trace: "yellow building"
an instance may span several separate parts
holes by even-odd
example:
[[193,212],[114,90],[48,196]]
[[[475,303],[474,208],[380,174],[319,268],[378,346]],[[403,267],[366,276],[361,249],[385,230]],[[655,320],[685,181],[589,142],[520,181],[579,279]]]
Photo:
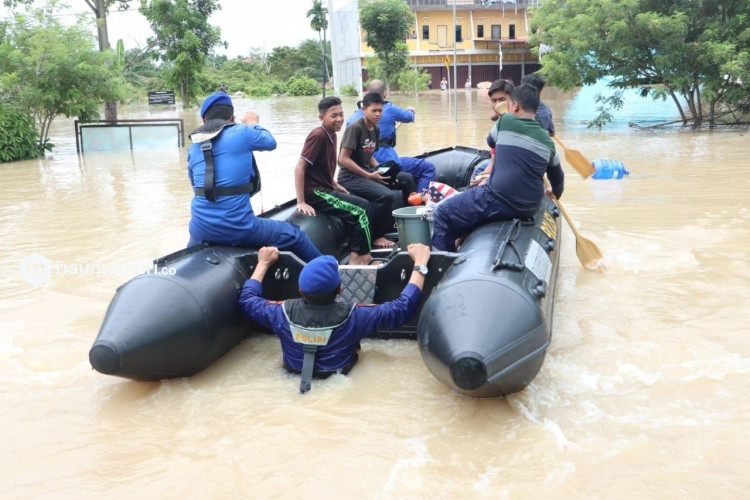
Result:
[[[410,61],[414,67],[425,70],[432,75],[432,88],[440,88],[440,81],[445,77],[453,88],[455,78],[459,88],[463,88],[468,78],[473,88],[479,82],[505,78],[519,84],[522,76],[541,68],[538,59],[531,53],[528,41],[530,19],[528,9],[539,5],[539,0],[404,0],[409,6],[414,16],[414,27],[407,43],[410,53]],[[367,80],[367,61],[374,56],[374,52],[364,41],[364,34],[360,33],[360,51],[363,81]],[[454,26],[454,1],[455,5],[455,31]],[[457,71],[454,79],[454,63]]]

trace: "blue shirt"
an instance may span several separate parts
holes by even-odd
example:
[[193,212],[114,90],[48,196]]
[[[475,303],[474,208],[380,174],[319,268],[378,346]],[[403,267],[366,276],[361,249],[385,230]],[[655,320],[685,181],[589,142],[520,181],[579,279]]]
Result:
[[[216,187],[238,186],[249,183],[254,175],[252,152],[275,150],[277,142],[269,131],[257,124],[249,126],[239,123],[223,129],[221,133],[214,139],[212,148],[214,161]],[[194,196],[191,203],[191,217],[189,228],[192,239],[199,241],[208,241],[219,244],[234,245],[238,243],[239,234],[252,229],[255,219],[248,193],[239,195],[218,197],[215,201],[210,201],[202,196]],[[188,150],[188,173],[192,187],[204,187],[205,159],[199,143],[193,143]]]
[[536,115],[536,119],[542,126],[550,135],[555,135],[555,129],[552,116],[552,111],[547,105],[540,101]]
[[[395,137],[395,128],[397,122],[408,123],[415,121],[415,115],[414,111],[401,108],[393,104],[389,101],[385,101],[381,118],[378,124],[380,131],[380,141],[391,140]],[[374,154],[375,159],[381,163],[391,160],[400,165],[399,156],[393,147],[381,144]],[[348,126],[364,116],[362,109],[357,109],[347,121],[346,124]]]
[[[357,304],[348,319],[340,326],[334,329],[327,345],[319,347],[315,358],[315,370],[321,372],[332,372],[351,365],[359,347],[359,340],[381,328],[398,328],[414,316],[422,297],[421,289],[412,283],[408,283],[400,295],[396,300],[377,305],[365,304]],[[302,344],[297,343],[293,340],[289,324],[282,310],[282,302],[268,301],[262,297],[262,284],[256,280],[248,279],[245,283],[239,299],[239,304],[244,313],[257,323],[271,330],[280,338],[285,364],[293,370],[301,370],[304,356]]]

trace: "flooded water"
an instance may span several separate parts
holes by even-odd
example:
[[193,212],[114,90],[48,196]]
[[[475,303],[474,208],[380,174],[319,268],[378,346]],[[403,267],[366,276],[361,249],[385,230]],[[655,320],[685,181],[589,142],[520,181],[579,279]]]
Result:
[[[545,98],[555,114],[559,138],[591,158],[619,158],[633,174],[621,181],[582,180],[569,168],[563,203],[581,233],[596,243],[605,255],[607,271],[600,274],[583,270],[576,256],[574,234],[565,226],[551,344],[542,370],[527,389],[506,399],[475,400],[451,393],[426,370],[415,341],[364,341],[360,361],[350,374],[316,382],[308,395],[298,394],[298,379],[282,370],[278,340],[269,336],[251,338],[195,377],[152,383],[127,381],[93,372],[86,356],[117,286],[150,265],[151,260],[186,245],[190,197],[184,150],[116,152],[76,155],[72,122],[58,118],[51,138],[59,147],[45,159],[0,165],[0,232],[3,237],[0,291],[0,489],[2,498],[320,498],[592,498],[748,498],[749,445],[750,319],[750,218],[747,169],[750,146],[747,129],[698,133],[680,129],[642,131],[621,127],[589,131],[568,114],[578,97],[545,90]],[[399,129],[399,151],[414,154],[454,145],[484,147],[490,109],[475,92],[431,92],[420,97],[395,97],[395,103],[417,107],[418,122]],[[276,152],[259,153],[265,193],[253,202],[266,209],[293,197],[293,168],[306,135],[317,123],[316,98],[236,100],[237,115],[253,107],[280,143]],[[21,263],[34,252],[51,260],[52,278],[34,287],[21,279]],[[177,111],[120,110],[129,117],[175,117]],[[182,114],[188,131],[198,126],[196,109]],[[94,274],[96,263],[113,272]],[[353,111],[354,99],[345,100],[345,111]]]

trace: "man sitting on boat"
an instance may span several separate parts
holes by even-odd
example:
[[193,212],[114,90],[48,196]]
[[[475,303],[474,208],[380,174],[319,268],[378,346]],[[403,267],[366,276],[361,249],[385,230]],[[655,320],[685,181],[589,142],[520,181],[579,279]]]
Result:
[[[428,189],[430,181],[434,180],[436,168],[434,164],[424,159],[398,155],[395,149],[396,143],[396,123],[410,123],[415,121],[415,111],[413,107],[401,108],[387,100],[388,94],[383,80],[374,79],[368,84],[367,91],[379,93],[384,100],[382,117],[378,123],[380,131],[379,147],[374,155],[378,162],[383,163],[391,160],[397,163],[402,171],[410,174],[416,179],[416,192],[421,193]],[[363,114],[361,108],[356,110],[347,121],[346,126],[361,118]]]
[[[494,124],[499,117],[499,115],[495,109],[499,105],[508,101],[511,93],[515,86],[511,81],[503,79],[498,79],[490,84],[488,91],[488,96],[492,110],[492,114],[490,115],[490,119]],[[491,166],[494,162],[495,151],[493,147],[490,150],[491,155],[490,159],[483,161],[476,167],[472,175],[470,185],[473,186],[478,184],[484,179],[488,177],[491,170]]]
[[291,223],[256,217],[250,203],[250,195],[260,188],[259,177],[253,151],[268,151],[276,149],[276,141],[270,132],[259,125],[259,116],[253,111],[247,111],[241,123],[235,123],[233,102],[226,92],[218,92],[207,97],[199,110],[204,124],[190,135],[193,144],[188,149],[188,173],[195,195],[191,201],[190,240],[187,246],[192,246],[205,242],[233,246],[259,247],[269,245],[294,252],[298,257],[307,262],[322,255],[300,228]]
[[336,132],[340,131],[344,120],[344,114],[340,98],[331,96],[322,99],[318,104],[319,116],[321,124],[310,132],[306,139],[299,159],[295,167],[295,186],[298,212],[315,217],[316,210],[338,217],[346,226],[349,237],[349,264],[358,265],[368,265],[371,259],[370,225],[368,215],[369,202],[363,198],[351,194],[334,179],[337,151],[337,137]]
[[[391,178],[382,174],[378,169],[379,163],[373,154],[378,148],[379,138],[378,123],[381,117],[383,108],[383,99],[378,93],[369,93],[364,96],[362,107],[364,112],[363,117],[347,127],[342,138],[338,161],[340,167],[337,182],[351,193],[367,200],[371,203],[370,216],[370,228],[373,248],[391,248],[395,244],[383,236],[393,227],[392,212],[406,205],[402,190],[396,187],[390,188]],[[399,172],[397,178],[405,182],[410,182],[413,188],[414,178],[409,174]]]
[[550,135],[554,137],[555,133],[555,129],[553,119],[553,115],[551,110],[545,103],[541,101],[541,93],[546,84],[545,79],[540,75],[536,73],[524,75],[521,81],[521,84],[527,84],[537,89],[540,96],[539,106],[536,115],[536,119]]
[[430,248],[422,244],[410,244],[407,251],[415,264],[409,281],[397,299],[379,305],[347,303],[335,299],[342,292],[337,260],[331,256],[324,256],[314,259],[305,266],[300,274],[298,284],[302,298],[277,302],[265,300],[262,296],[262,281],[270,266],[275,263],[279,255],[278,249],[271,247],[262,247],[258,253],[258,263],[250,279],[245,282],[239,300],[240,307],[253,321],[272,330],[280,339],[283,353],[284,367],[288,370],[302,375],[300,392],[305,393],[310,389],[312,377],[325,378],[335,373],[347,373],[357,361],[361,339],[381,328],[397,328],[409,321],[416,312],[420,303],[430,254]]
[[[508,107],[509,112],[502,114],[493,127],[487,139],[488,145],[495,150],[495,158],[489,178],[482,181],[480,185],[448,199],[439,205],[434,214],[434,230],[431,243],[437,250],[456,251],[456,240],[482,224],[493,221],[532,217],[536,212],[546,191],[560,198],[564,188],[564,174],[553,142],[546,130],[535,119],[539,101],[539,95],[536,89],[529,85],[521,85],[512,91]],[[551,184],[551,190],[545,190],[544,179],[545,172]]]

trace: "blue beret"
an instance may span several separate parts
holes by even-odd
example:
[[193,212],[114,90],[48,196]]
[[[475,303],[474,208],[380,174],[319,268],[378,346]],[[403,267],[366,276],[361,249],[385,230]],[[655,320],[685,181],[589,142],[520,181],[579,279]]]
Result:
[[340,284],[340,279],[337,260],[331,256],[326,255],[316,258],[306,264],[299,276],[299,287],[303,292],[311,294],[323,294],[337,289]]
[[225,92],[220,91],[209,96],[204,100],[200,110],[200,114],[202,118],[203,118],[208,109],[215,105],[220,105],[233,106],[232,100],[229,95]]

